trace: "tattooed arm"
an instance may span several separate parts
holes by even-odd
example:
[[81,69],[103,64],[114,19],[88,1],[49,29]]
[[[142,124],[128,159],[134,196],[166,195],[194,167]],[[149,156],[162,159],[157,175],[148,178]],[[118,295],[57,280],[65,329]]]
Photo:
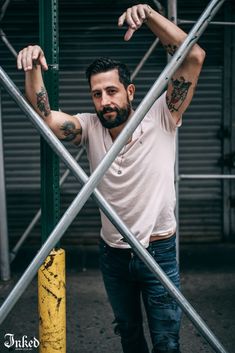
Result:
[[18,53],[17,63],[18,69],[24,69],[25,73],[25,85],[26,97],[34,108],[61,141],[69,141],[75,144],[79,144],[82,136],[82,129],[78,119],[65,113],[51,110],[50,107],[47,92],[44,85],[41,70],[48,70],[47,64],[42,49],[38,46],[29,46]]
[[[167,94],[167,104],[176,123],[181,117],[182,113],[186,110],[192,99],[205,56],[205,52],[196,43],[189,52],[181,66],[176,72],[168,85]],[[174,24],[154,10],[149,5],[141,4],[130,8],[120,16],[118,23],[121,27],[125,21],[129,26],[124,38],[125,40],[129,40],[137,29],[140,28],[143,23],[146,23],[150,29],[159,39],[169,54],[173,55],[174,53],[184,40],[186,37],[186,33],[182,31],[179,27]]]

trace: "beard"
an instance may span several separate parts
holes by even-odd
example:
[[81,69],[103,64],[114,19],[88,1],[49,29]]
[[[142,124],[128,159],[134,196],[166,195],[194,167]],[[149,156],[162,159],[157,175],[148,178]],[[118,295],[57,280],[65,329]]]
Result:
[[[110,129],[117,127],[121,125],[127,121],[131,113],[132,108],[130,102],[127,102],[126,106],[122,108],[114,107],[115,108],[108,107],[104,107],[102,111],[98,111],[96,110],[97,115],[101,123],[105,128]],[[112,119],[109,120],[104,117],[104,114],[109,113],[110,113],[115,111],[116,115],[115,119],[111,120]]]

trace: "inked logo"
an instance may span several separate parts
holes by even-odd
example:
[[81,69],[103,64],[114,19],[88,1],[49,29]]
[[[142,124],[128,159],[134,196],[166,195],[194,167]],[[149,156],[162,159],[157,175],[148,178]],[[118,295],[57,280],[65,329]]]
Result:
[[34,336],[32,339],[28,340],[28,338],[25,334],[21,339],[15,339],[14,334],[8,333],[4,335],[5,340],[4,345],[8,348],[15,348],[15,350],[32,350],[33,348],[37,348],[40,344],[39,340],[37,340]]

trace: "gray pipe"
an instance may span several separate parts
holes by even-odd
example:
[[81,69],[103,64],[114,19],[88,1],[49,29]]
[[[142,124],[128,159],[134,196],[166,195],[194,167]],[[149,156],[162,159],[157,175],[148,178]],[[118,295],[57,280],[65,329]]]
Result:
[[2,123],[2,113],[1,86],[0,88],[0,276],[3,281],[6,281],[10,279],[10,265],[9,254],[8,231],[7,216],[6,197],[5,181],[4,162],[3,144]]
[[[211,20],[210,25],[217,25],[228,26],[226,25],[231,26],[235,26],[235,22],[218,21],[212,21]],[[178,22],[180,24],[193,24],[197,22],[192,20],[187,20],[179,19]]]
[[7,9],[8,5],[9,5],[11,0],[6,0],[2,6],[0,12],[0,22],[2,21],[5,15],[5,13]]
[[181,174],[178,176],[179,180],[186,179],[235,179],[235,175],[231,174],[223,174],[225,175],[219,174]]
[[15,58],[17,57],[17,53],[11,44],[8,40],[6,36],[6,35],[2,29],[0,29],[0,36],[2,40],[4,43],[14,56]]

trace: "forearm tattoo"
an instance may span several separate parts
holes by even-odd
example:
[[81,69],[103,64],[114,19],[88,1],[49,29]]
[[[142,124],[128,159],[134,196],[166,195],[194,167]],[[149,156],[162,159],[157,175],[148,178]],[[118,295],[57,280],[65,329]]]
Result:
[[74,123],[70,121],[65,121],[61,127],[60,128],[61,131],[62,129],[64,137],[63,140],[64,141],[68,141],[70,142],[74,140],[77,136],[82,134],[82,128],[77,129]]
[[41,91],[38,93],[36,93],[37,99],[37,106],[41,113],[46,117],[50,114],[50,108],[49,104],[48,97],[47,93],[44,87],[41,87]]
[[171,79],[171,82],[173,86],[173,90],[169,98],[169,96],[166,97],[167,105],[169,109],[171,112],[175,112],[179,111],[180,108],[186,98],[187,94],[189,89],[192,84],[192,82],[186,82],[184,78],[184,77],[181,76],[179,79]]
[[172,56],[173,56],[175,52],[176,52],[178,48],[177,46],[172,44],[167,44],[169,45],[164,45],[164,47],[168,53]]

